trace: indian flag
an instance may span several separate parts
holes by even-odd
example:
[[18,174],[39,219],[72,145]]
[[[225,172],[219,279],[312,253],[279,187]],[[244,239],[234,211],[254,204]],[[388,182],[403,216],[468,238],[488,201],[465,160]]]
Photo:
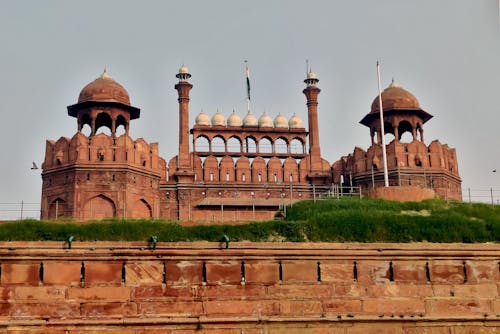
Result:
[[246,67],[246,77],[247,93],[247,99],[250,100],[250,86],[249,73],[249,69],[247,63],[247,61],[245,61]]

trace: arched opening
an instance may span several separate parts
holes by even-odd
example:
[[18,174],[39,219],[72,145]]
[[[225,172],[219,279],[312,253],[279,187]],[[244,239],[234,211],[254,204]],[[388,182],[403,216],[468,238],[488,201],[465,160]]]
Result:
[[385,138],[385,144],[387,145],[392,142],[395,138],[394,134],[390,133],[385,133],[384,140]]
[[80,121],[80,132],[81,132],[88,137],[89,136],[90,136],[92,132],[91,125],[91,120],[89,115],[87,114],[83,114]]
[[413,132],[412,134],[413,129],[411,124],[407,121],[401,121],[398,126],[399,140],[400,142],[405,143],[409,143],[413,141]]
[[196,138],[195,143],[195,151],[200,152],[209,152],[210,149],[209,142],[208,138],[204,136],[200,136]]
[[256,153],[257,151],[257,144],[255,138],[251,137],[246,137],[245,140],[244,151],[248,152],[249,153]]
[[132,207],[131,217],[134,218],[150,218],[153,216],[152,213],[152,209],[148,202],[144,199],[140,199],[135,202],[133,208]]
[[112,120],[109,114],[103,112],[103,113],[98,114],[98,115],[95,122],[95,134],[102,133],[106,134],[107,135],[111,135]]
[[59,218],[68,216],[67,208],[67,204],[64,200],[60,198],[56,198],[51,204],[50,202],[49,211],[49,219],[57,219]]
[[100,219],[110,217],[115,217],[116,215],[115,205],[112,200],[105,196],[101,194],[92,198],[88,200],[84,207],[83,212],[83,219]]
[[275,152],[278,153],[284,154],[288,153],[288,142],[283,138],[278,138],[274,143]]
[[297,138],[295,138],[291,141],[290,146],[290,153],[295,154],[303,154],[304,152],[304,146],[303,142],[299,139]]
[[213,138],[211,144],[212,152],[225,152],[225,142],[223,138],[221,137],[217,136]]
[[115,134],[116,136],[120,136],[126,133],[127,123],[126,118],[121,115],[119,115],[116,120],[115,127]]
[[227,146],[227,151],[230,152],[241,152],[241,142],[239,138],[233,136],[228,139]]
[[263,137],[259,142],[259,152],[262,153],[272,153],[272,143],[270,139],[266,137]]
[[81,131],[80,132],[86,136],[88,137],[90,136],[92,131],[90,125],[88,124],[84,124],[82,127]]

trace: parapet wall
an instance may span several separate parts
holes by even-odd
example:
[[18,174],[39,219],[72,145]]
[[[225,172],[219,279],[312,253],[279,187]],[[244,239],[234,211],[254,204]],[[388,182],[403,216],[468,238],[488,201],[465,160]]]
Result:
[[496,333],[500,327],[500,247],[495,244],[388,244],[230,243],[228,250],[215,243],[158,243],[155,248],[145,243],[74,242],[69,250],[67,244],[54,242],[0,243],[0,333],[150,333],[270,334],[327,333],[345,334],[376,333],[402,334],[433,333],[437,334]]

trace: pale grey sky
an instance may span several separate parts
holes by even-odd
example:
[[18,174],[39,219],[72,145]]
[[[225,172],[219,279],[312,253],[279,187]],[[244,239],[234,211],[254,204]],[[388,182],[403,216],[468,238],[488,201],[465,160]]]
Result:
[[81,88],[101,74],[105,65],[110,75],[128,90],[133,105],[141,108],[141,118],[131,123],[131,136],[159,143],[161,155],[167,160],[176,154],[178,137],[175,74],[184,62],[192,72],[191,124],[201,109],[211,115],[218,109],[227,116],[234,109],[242,116],[245,111],[244,59],[249,60],[252,88],[252,110],[259,115],[264,111],[274,116],[280,112],[288,118],[295,112],[306,120],[305,98],[302,93],[306,58],[320,79],[319,115],[322,155],[332,163],[358,146],[368,148],[370,141],[369,130],[358,123],[368,111],[377,91],[375,61],[381,60],[383,86],[387,86],[392,78],[418,98],[423,108],[434,116],[425,126],[426,142],[437,139],[456,148],[464,188],[483,189],[500,188],[500,132],[498,126],[500,107],[500,42],[497,0],[434,0],[216,1],[21,1],[0,0],[0,97],[2,156],[0,171],[0,203],[24,202],[39,203],[41,184],[40,171],[30,171],[32,161],[42,164],[46,140],[72,136],[76,131],[76,119],[67,116],[66,106],[75,103]]

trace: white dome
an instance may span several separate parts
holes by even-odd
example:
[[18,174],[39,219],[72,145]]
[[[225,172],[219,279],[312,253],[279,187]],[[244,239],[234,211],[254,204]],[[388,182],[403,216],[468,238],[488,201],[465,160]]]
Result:
[[258,121],[258,126],[261,127],[273,127],[273,121],[271,117],[270,117],[264,112],[261,116]]
[[290,119],[288,123],[290,129],[291,128],[302,128],[303,126],[303,122],[301,118],[294,113],[294,114]]
[[227,121],[227,125],[230,126],[241,126],[242,124],[242,123],[241,119],[239,115],[235,113],[234,109],[232,113],[228,118]]
[[187,66],[184,65],[183,64],[179,70],[179,73],[184,74],[190,73],[189,72],[189,70]]
[[207,114],[202,111],[197,115],[197,116],[195,120],[195,124],[197,125],[208,126],[210,125],[210,118]]
[[213,116],[211,120],[212,126],[224,126],[225,124],[225,119],[223,115],[217,111]]
[[275,128],[288,128],[288,121],[280,112],[275,118],[273,123]]
[[245,117],[244,116],[243,122],[243,126],[257,126],[258,124],[258,122],[255,116],[250,112],[249,111]]

